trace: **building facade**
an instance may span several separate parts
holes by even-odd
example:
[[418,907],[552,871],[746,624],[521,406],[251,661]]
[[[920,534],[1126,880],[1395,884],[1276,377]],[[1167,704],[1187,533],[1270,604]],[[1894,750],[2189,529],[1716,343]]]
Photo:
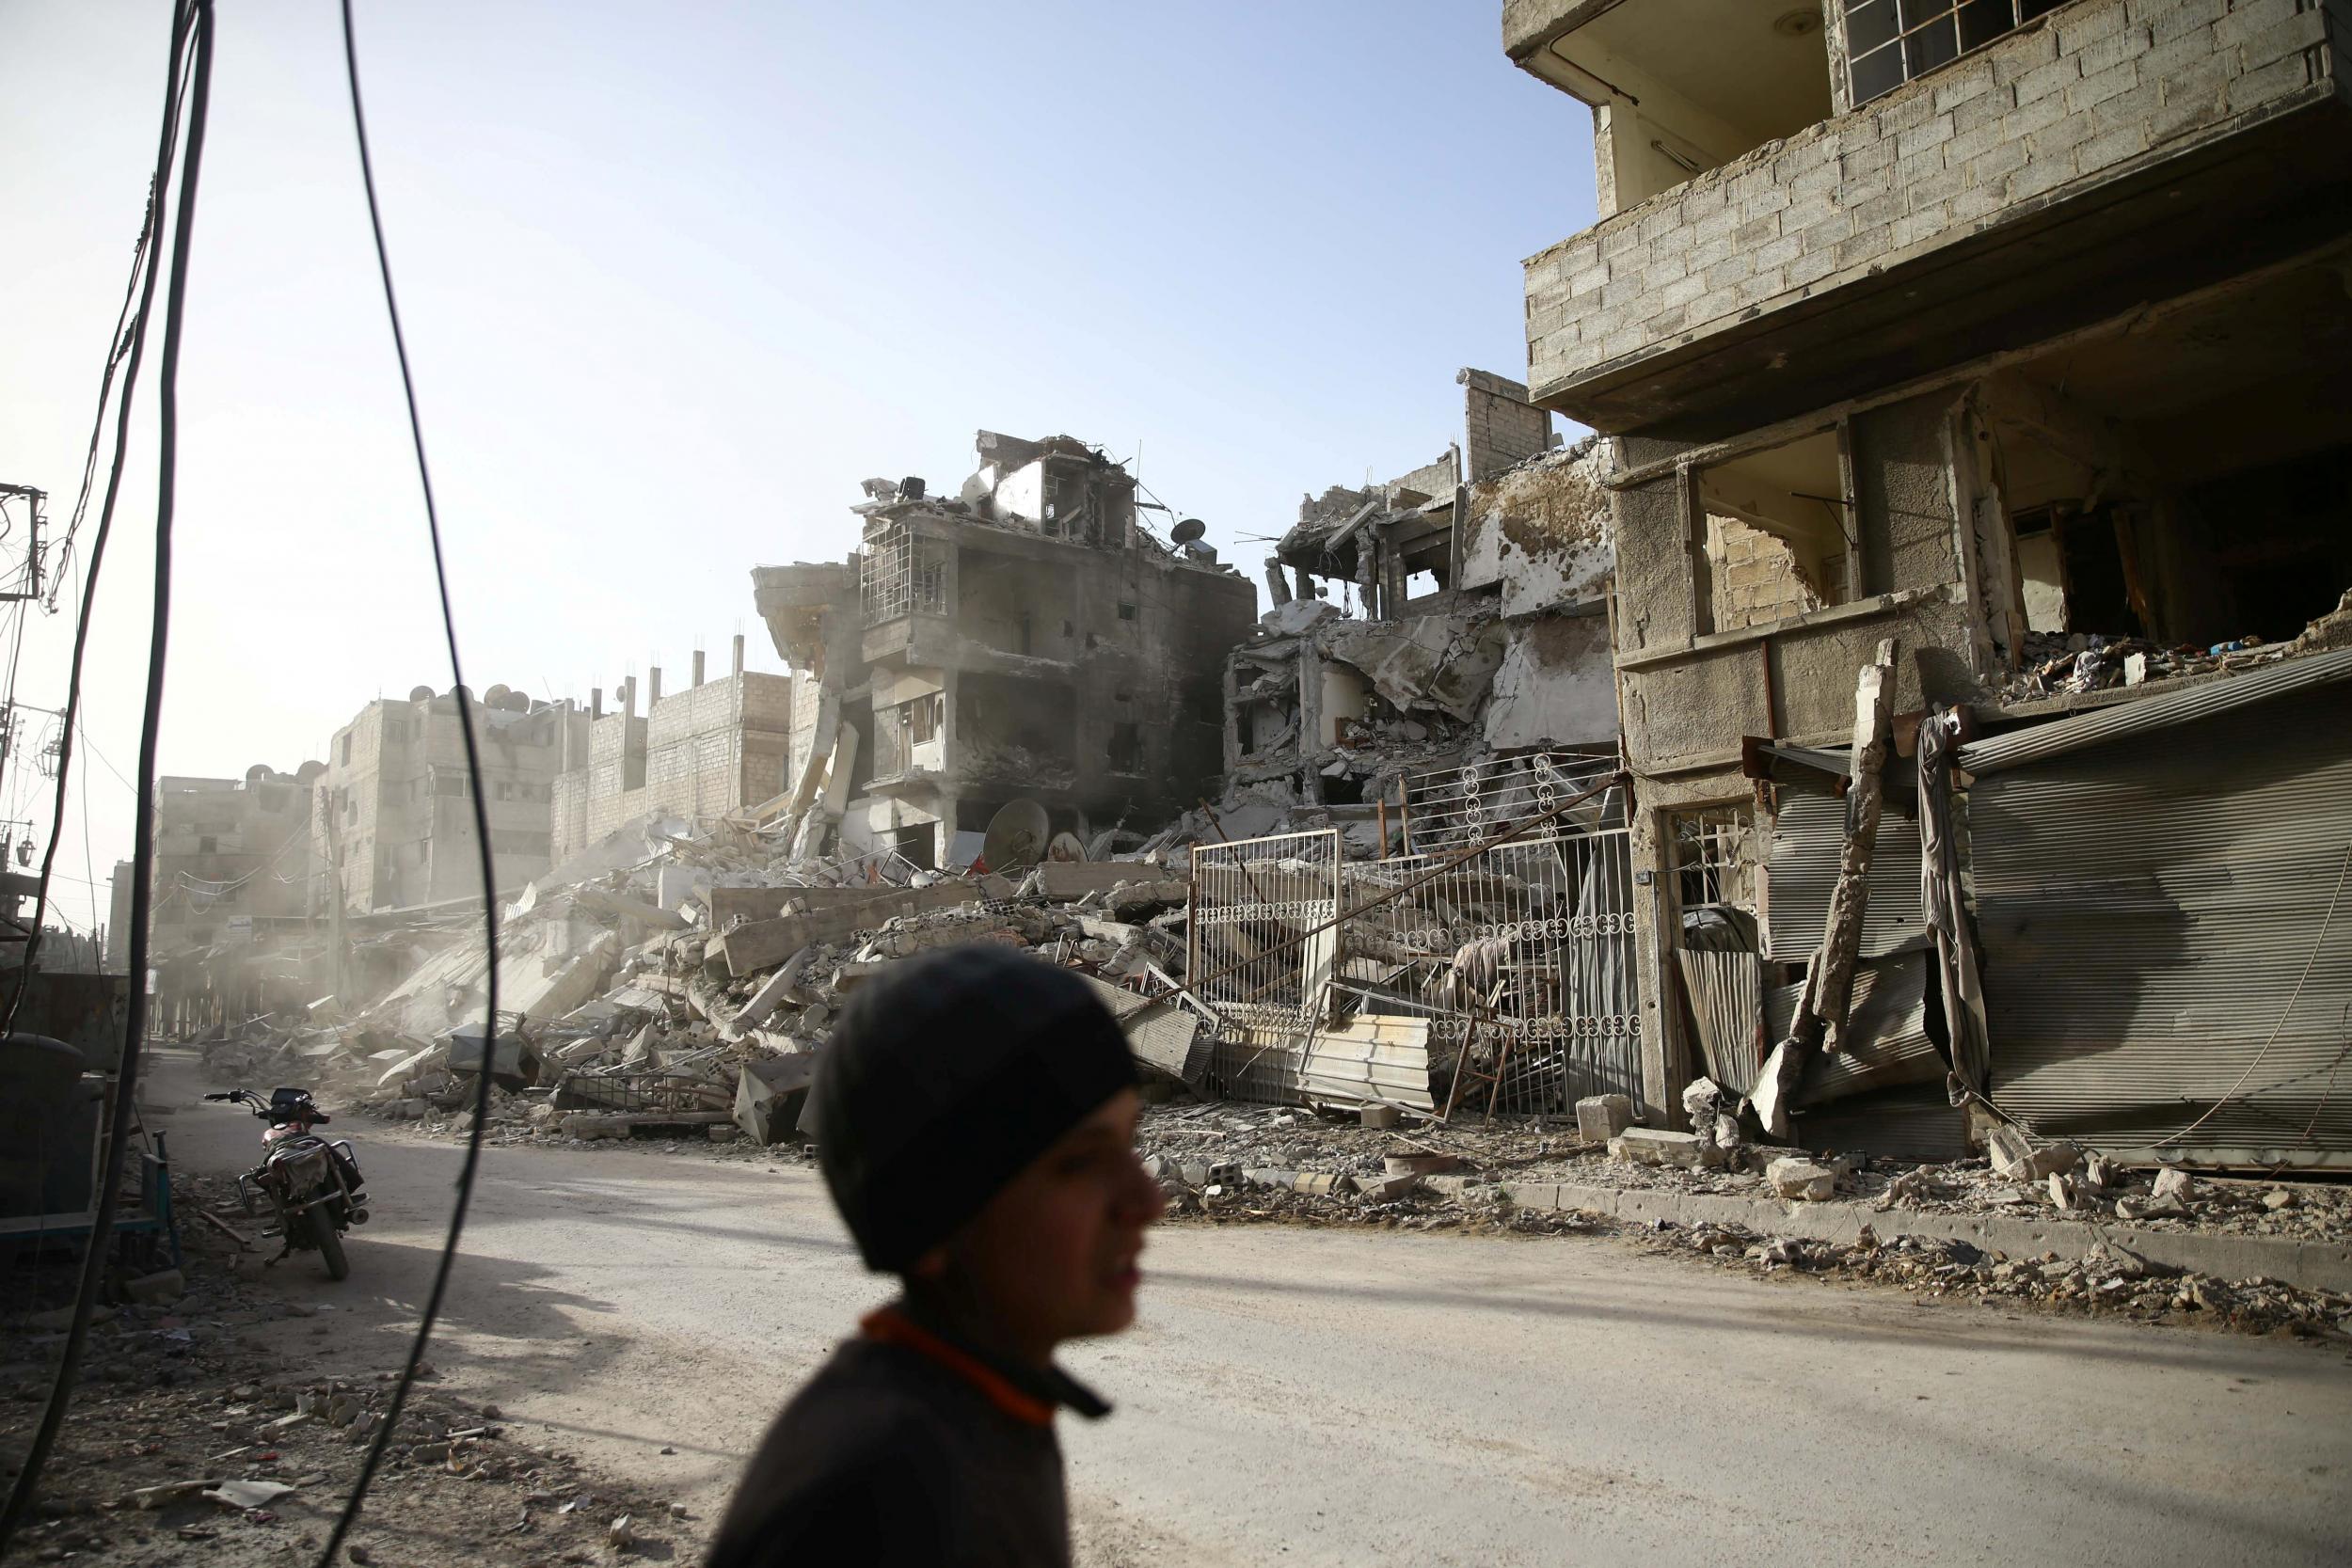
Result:
[[[480,858],[456,693],[418,687],[405,701],[373,701],[334,736],[325,770],[317,779],[312,841],[329,891],[353,911],[409,908],[480,895]],[[574,702],[546,703],[495,685],[473,708],[499,893],[515,893],[551,866],[554,785],[558,777],[589,754],[590,715]]]
[[[1949,710],[1985,733],[2227,676],[2231,660],[2311,642],[2352,574],[2352,116],[2343,71],[2352,5],[2320,0],[1512,0],[1502,8],[1505,51],[1523,69],[1591,107],[1599,221],[1525,262],[1531,400],[1604,434],[1615,531],[1615,662],[1635,796],[1646,1111],[1662,1121],[1685,1080],[1716,1062],[1683,1000],[1708,964],[1685,954],[1742,944],[1762,962],[1767,1014],[1818,944],[1843,821],[1832,778],[1758,756],[1844,747],[1853,731],[1857,671],[1895,641],[1898,716]],[[1846,1085],[1889,1117],[1950,1129],[1939,981],[1922,952],[1917,797],[1894,790],[1874,871],[1862,969],[1902,1042],[1907,1067]],[[2071,1038],[2010,1043],[2010,1086],[2088,1053],[2160,1052],[2150,1018]],[[2251,1021],[2201,1038],[2217,1095],[2262,1042]],[[2314,850],[2273,866],[2279,897],[2323,902],[2335,862]],[[2159,1111],[2108,1120],[2111,1136],[2161,1151]]]
[[559,864],[633,820],[653,816],[704,826],[716,817],[760,806],[783,792],[791,739],[792,685],[790,676],[744,671],[742,637],[735,638],[733,672],[717,681],[705,681],[704,655],[694,653],[689,689],[664,696],[660,669],[649,670],[644,715],[639,715],[635,676],[623,683],[620,712],[604,714],[601,691],[592,695],[587,750],[581,761],[554,780],[553,859]]
[[1089,838],[1155,826],[1209,792],[1222,762],[1220,666],[1255,620],[1255,590],[1180,522],[1163,543],[1139,519],[1134,477],[1095,449],[1066,436],[1030,441],[982,431],[977,440],[980,467],[953,498],[930,497],[923,481],[866,481],[860,546],[846,563],[755,568],[755,604],[796,674],[787,812],[804,850],[834,840],[851,851],[894,849],[925,867],[968,863],[995,811],[1015,799],[1036,800],[1056,828]]

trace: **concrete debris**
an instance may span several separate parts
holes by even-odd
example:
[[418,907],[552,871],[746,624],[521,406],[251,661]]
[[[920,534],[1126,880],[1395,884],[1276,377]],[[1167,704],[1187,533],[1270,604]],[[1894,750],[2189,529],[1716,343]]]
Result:
[[1786,1199],[1808,1201],[1826,1201],[1836,1195],[1837,1172],[1831,1167],[1799,1157],[1782,1157],[1772,1160],[1764,1174],[1776,1196]]
[[2050,1175],[2073,1171],[2081,1160],[2081,1149],[2070,1143],[2037,1145],[2026,1132],[2011,1124],[1995,1128],[1987,1137],[1987,1148],[1996,1173],[2006,1178],[2026,1184],[2043,1182]]
[[1725,1156],[1709,1136],[1632,1126],[1610,1141],[1609,1149],[1613,1158],[1629,1164],[1667,1164],[1694,1169],[1724,1164]]
[[1575,1108],[1579,1136],[1587,1143],[1605,1144],[1631,1125],[1633,1112],[1631,1098],[1624,1093],[1587,1097],[1578,1100]]

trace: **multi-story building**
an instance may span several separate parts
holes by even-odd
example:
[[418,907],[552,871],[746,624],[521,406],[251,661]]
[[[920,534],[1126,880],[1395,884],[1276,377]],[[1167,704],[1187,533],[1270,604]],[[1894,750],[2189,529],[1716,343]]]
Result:
[[[479,854],[456,695],[419,686],[405,701],[372,701],[334,736],[325,770],[316,781],[315,851],[347,908],[357,911],[416,907],[480,895]],[[573,702],[548,703],[494,685],[473,708],[499,893],[516,892],[551,867],[554,781],[588,755],[590,714]]]
[[1522,384],[1466,368],[1463,436],[1436,460],[1381,484],[1333,487],[1303,500],[1297,523],[1280,537],[1265,565],[1273,607],[1226,665],[1226,783],[1319,807],[1372,803],[1396,793],[1404,777],[1500,752],[1563,745],[1613,750],[1618,731],[1604,610],[1611,580],[1608,495],[1597,482],[1604,455],[1591,445],[1558,447],[1546,411],[1530,405]]
[[[1873,869],[1863,970],[1889,1018],[1921,1021],[1897,1069],[1843,1082],[1932,1143],[1950,1126],[1943,1050],[1964,1093],[1987,1090],[1948,1031],[1989,1031],[1993,1094],[2051,1132],[2095,1131],[2106,1145],[2160,1154],[2185,1123],[2211,1157],[2352,1160],[2352,1125],[2289,1082],[2320,1083],[2345,976],[2301,991],[2289,1021],[2229,998],[2287,995],[2309,945],[2270,940],[2257,918],[2318,926],[2344,837],[2314,820],[2283,845],[2262,840],[2287,789],[2282,738],[2341,694],[2233,684],[2236,697],[2166,707],[2170,691],[2227,678],[2225,644],[2296,640],[2352,582],[2352,5],[2344,0],[1507,0],[1503,43],[1517,64],[1592,108],[1598,221],[1525,262],[1531,399],[1609,436],[1617,581],[1614,647],[1637,807],[1645,1099],[1656,1117],[1716,1054],[1677,999],[1706,967],[1684,954],[1745,942],[1765,964],[1766,1012],[1819,942],[1844,811],[1805,752],[1836,760],[1853,729],[1857,674],[1883,638],[1899,644],[1897,714],[1953,708],[1985,734],[2078,709],[2148,705],[2135,722],[2189,724],[2137,757],[2159,790],[2045,789],[2053,751],[1964,790],[1971,907],[1983,942],[1983,1000],[1967,1019],[1925,953],[1916,800],[1897,789]],[[2088,732],[2077,770],[2116,767],[2122,743]],[[2198,717],[2259,696],[2264,721]],[[2262,911],[2219,890],[2261,885]],[[2283,1153],[2280,1128],[2317,1130]],[[2275,1099],[2248,1107],[2284,1063]]]
[[693,653],[690,688],[664,697],[660,667],[648,671],[645,714],[638,714],[636,677],[628,677],[621,689],[621,711],[604,714],[601,690],[592,694],[588,746],[584,756],[554,781],[553,856],[557,864],[641,816],[659,816],[701,826],[721,816],[760,806],[783,792],[791,737],[792,687],[790,676],[744,671],[742,636],[735,637],[732,673],[706,682],[704,654]]
[[[310,761],[289,776],[257,765],[241,780],[164,776],[157,783],[154,881],[151,900],[151,957],[156,962],[225,942],[267,943],[277,935],[304,928],[312,911],[311,786],[326,766]],[[128,862],[118,865],[116,927],[127,937]]]
[[1255,589],[1199,541],[1199,525],[1177,522],[1165,544],[1139,521],[1134,477],[1096,450],[1067,436],[1029,441],[984,431],[977,437],[980,467],[953,499],[930,496],[923,481],[866,481],[861,546],[845,563],[755,568],[755,603],[796,673],[788,807],[802,848],[834,834],[850,849],[894,848],[923,866],[969,863],[995,810],[1018,798],[1045,806],[1054,828],[1089,836],[1157,825],[1208,792],[1221,764],[1221,662],[1255,620]]

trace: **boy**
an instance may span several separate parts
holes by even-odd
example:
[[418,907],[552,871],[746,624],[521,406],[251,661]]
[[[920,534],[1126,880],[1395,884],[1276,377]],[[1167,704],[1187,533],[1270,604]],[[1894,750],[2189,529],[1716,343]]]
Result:
[[837,1023],[813,1088],[820,1168],[867,1267],[901,1276],[902,1296],[866,1318],[776,1418],[739,1484],[708,1560],[711,1568],[874,1564],[1062,1565],[1069,1561],[1066,1496],[1052,1416],[1061,1406],[1095,1419],[1109,1407],[1051,1363],[1060,1341],[1119,1332],[1133,1322],[1143,1232],[1162,1212],[1162,1196],[1133,1150],[1138,1107],[1132,1059],[1117,1023],[1078,977],[1002,946],[971,946],[925,954],[858,991]]

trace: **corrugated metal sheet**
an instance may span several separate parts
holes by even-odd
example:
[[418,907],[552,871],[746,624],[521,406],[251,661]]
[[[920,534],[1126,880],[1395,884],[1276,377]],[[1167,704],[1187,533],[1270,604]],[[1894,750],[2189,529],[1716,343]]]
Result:
[[[1820,946],[1844,842],[1846,824],[1845,800],[1830,795],[1785,788],[1781,795],[1767,870],[1766,955],[1777,961],[1804,962]],[[1927,936],[1920,889],[1921,847],[1916,819],[1899,814],[1897,799],[1887,798],[1868,874],[1861,951],[1863,957],[1882,956]]]
[[1679,948],[1676,952],[1696,1034],[1705,1055],[1708,1075],[1722,1087],[1743,1096],[1751,1091],[1767,1048],[1760,1038],[1762,1025],[1760,960],[1748,951]]
[[1354,1103],[1379,1101],[1424,1110],[1435,1110],[1429,1085],[1429,1020],[1395,1016],[1360,1015],[1317,1033],[1300,1066],[1300,1094],[1312,1101]]
[[1979,780],[1966,798],[1973,887],[1984,950],[1994,1100],[2047,1136],[2074,1136],[2131,1156],[2174,1151],[2181,1132],[2245,1081],[2237,1097],[2198,1129],[2184,1151],[2215,1164],[2352,1164],[2352,883],[2344,880],[2352,842],[2352,688],[2328,683],[2058,754]]
[[2128,736],[2175,727],[2270,699],[2352,680],[2352,648],[2304,657],[2172,692],[2151,696],[1969,744],[1959,752],[1960,766],[1972,774],[1982,775],[2024,765]]
[[[1901,1085],[1943,1082],[1949,1066],[1926,1031],[1926,1005],[1929,955],[1907,953],[1858,964],[1849,1011],[1848,1048],[1837,1053],[1817,1053],[1808,1065],[1794,1103],[1809,1105]],[[1773,988],[1764,1000],[1767,1026],[1774,1041],[1788,1037],[1803,990],[1801,984]]]
[[1931,1163],[1947,1162],[1968,1157],[1964,1114],[1950,1105],[1941,1085],[1915,1085],[1837,1101],[1822,1107],[1796,1109],[1792,1116],[1792,1135],[1803,1148],[1820,1152],[1866,1151],[1877,1156]]

